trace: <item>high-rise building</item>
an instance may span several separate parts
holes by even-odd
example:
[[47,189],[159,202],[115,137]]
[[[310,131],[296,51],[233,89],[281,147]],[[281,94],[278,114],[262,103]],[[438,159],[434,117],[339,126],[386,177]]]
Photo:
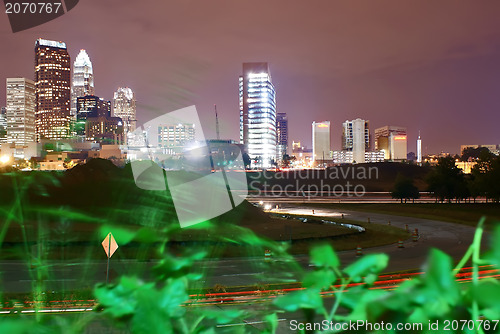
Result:
[[6,107],[1,107],[0,112],[0,144],[3,143],[5,143],[7,140],[7,124],[6,111]]
[[421,163],[422,161],[422,154],[421,141],[420,132],[417,141],[417,163]]
[[36,95],[36,131],[38,139],[57,139],[68,138],[70,134],[70,106],[71,94],[70,73],[71,69],[70,58],[65,43],[41,39],[37,39],[35,46],[35,73]]
[[342,146],[343,150],[352,151],[353,153],[353,163],[365,163],[365,152],[370,150],[371,146],[370,142],[369,121],[360,119],[359,118],[351,121],[346,121],[343,123]]
[[77,135],[84,136],[85,140],[90,141],[109,144],[124,144],[123,123],[120,117],[111,117],[111,102],[93,95],[88,95],[86,96],[77,98],[77,119],[75,127],[75,131]]
[[174,125],[158,125],[158,146],[162,148],[170,150],[170,153],[174,154],[178,153],[179,155],[188,143],[195,141],[195,125],[191,123],[181,123]]
[[405,127],[393,126],[385,126],[380,128],[375,129],[374,133],[375,139],[375,150],[383,150],[385,155],[385,160],[398,161],[407,160],[407,130]]
[[90,117],[97,117],[101,116],[110,117],[111,115],[111,102],[98,97],[94,95],[86,95],[88,96],[78,97],[77,100],[77,120],[80,121],[85,120]]
[[330,121],[325,121],[321,122],[312,122],[312,134],[313,156],[313,163],[325,163],[325,161],[330,160],[330,152],[331,148],[330,141]]
[[274,85],[272,84],[270,71],[267,63],[243,63],[243,74],[239,78],[239,97],[240,119],[240,142],[245,145],[248,154],[252,161],[252,165],[258,167],[270,167],[276,159],[277,150],[276,115],[276,102]]
[[25,78],[7,78],[6,83],[6,103],[7,137],[6,142],[23,146],[29,143],[33,143],[36,141],[35,124],[35,82]]
[[104,116],[100,116],[96,117],[89,117],[85,122],[85,137],[86,141],[95,142],[103,144],[109,144],[120,145],[124,144],[123,125],[122,119],[118,117]]
[[131,89],[127,87],[121,87],[114,93],[113,106],[113,116],[121,118],[123,122],[123,126],[125,138],[127,138],[127,135],[132,132],[136,130],[136,102],[135,95]]
[[277,160],[282,162],[284,155],[288,155],[288,121],[286,113],[277,113],[276,130],[277,128]]
[[73,76],[72,80],[71,101],[71,114],[73,117],[76,116],[77,110],[77,98],[89,95],[95,95],[94,82],[94,78],[92,64],[88,55],[85,50],[81,49],[73,64]]

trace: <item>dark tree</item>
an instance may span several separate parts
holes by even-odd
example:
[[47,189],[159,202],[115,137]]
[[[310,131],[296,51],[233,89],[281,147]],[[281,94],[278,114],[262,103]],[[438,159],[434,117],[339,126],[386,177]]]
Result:
[[456,167],[454,157],[443,157],[438,160],[438,164],[430,173],[427,178],[428,189],[435,197],[441,201],[448,200],[450,203],[452,199],[460,200],[468,197],[468,187],[462,170]]
[[464,149],[460,158],[461,161],[469,161],[469,159],[474,160],[486,155],[488,156],[492,156],[493,154],[487,148],[483,147],[475,148],[471,147],[467,147],[469,148]]
[[410,199],[414,200],[419,198],[420,194],[418,188],[414,185],[413,180],[398,173],[396,178],[394,187],[391,193],[392,198],[396,198],[401,200],[401,203],[406,202]]
[[480,195],[487,196],[485,197],[499,203],[500,199],[500,157],[492,155],[487,152],[482,152],[480,155],[476,165],[472,168],[472,175],[475,189],[477,189],[477,194]]

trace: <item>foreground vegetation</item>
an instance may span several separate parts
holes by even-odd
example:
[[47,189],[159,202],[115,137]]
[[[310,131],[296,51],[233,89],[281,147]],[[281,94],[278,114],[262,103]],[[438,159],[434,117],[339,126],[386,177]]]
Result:
[[[335,252],[329,245],[321,245],[311,249],[310,262],[315,266],[313,271],[303,271],[301,281],[304,289],[285,294],[276,298],[272,302],[260,307],[188,307],[184,304],[189,298],[190,288],[203,278],[193,269],[194,263],[207,255],[203,249],[190,250],[178,258],[169,253],[165,247],[158,248],[162,259],[153,269],[150,281],[136,276],[123,276],[113,284],[95,286],[94,294],[100,304],[93,312],[74,317],[41,314],[25,315],[14,315],[2,318],[0,329],[1,333],[80,333],[93,327],[97,321],[106,321],[116,329],[134,333],[244,333],[252,329],[242,326],[232,328],[228,331],[221,330],[218,325],[237,322],[263,320],[262,333],[275,333],[279,325],[278,319],[302,312],[303,320],[295,324],[301,333],[322,333],[350,332],[343,325],[363,320],[371,324],[379,324],[377,328],[357,327],[355,333],[397,333],[396,325],[400,323],[421,324],[413,333],[432,333],[445,331],[444,325],[458,333],[497,333],[500,311],[500,283],[495,277],[479,279],[479,267],[487,264],[500,265],[500,228],[495,231],[491,249],[486,253],[480,254],[483,225],[482,221],[478,227],[474,241],[461,261],[455,266],[449,256],[438,250],[431,251],[425,267],[425,275],[405,282],[393,290],[371,289],[388,262],[388,256],[384,254],[372,254],[363,256],[343,269]],[[267,248],[294,263],[281,244],[264,240],[243,229],[244,239],[261,249]],[[460,284],[455,277],[459,269],[469,263],[473,266],[471,279]],[[328,305],[323,297],[323,293],[333,294],[333,305]],[[147,239],[151,242],[158,242],[159,238],[151,233]],[[350,283],[362,283],[357,286],[345,289]],[[318,327],[315,323],[330,324],[330,327]],[[137,233],[133,233],[132,239],[139,237]]]
[[[260,333],[276,333],[280,318],[293,319],[299,315],[305,332],[349,332],[314,328],[306,325],[324,321],[339,324],[360,320],[381,324],[419,323],[424,326],[417,333],[436,333],[428,324],[439,322],[443,331],[444,320],[465,320],[468,328],[453,332],[494,333],[494,320],[500,319],[500,283],[495,276],[479,280],[479,265],[500,265],[500,228],[494,231],[490,251],[481,254],[484,220],[480,223],[473,243],[461,261],[456,263],[444,253],[435,249],[430,253],[423,276],[404,282],[393,290],[372,289],[379,274],[384,271],[389,260],[386,254],[365,255],[346,267],[342,267],[332,245],[323,243],[311,249],[309,258],[314,270],[304,270],[290,254],[289,243],[259,236],[242,223],[244,214],[234,212],[186,229],[180,229],[168,192],[145,192],[133,186],[128,169],[119,169],[97,160],[87,166],[74,169],[66,174],[34,174],[27,180],[16,174],[2,179],[1,199],[4,204],[0,212],[2,223],[0,238],[3,248],[8,238],[16,238],[23,245],[15,253],[29,265],[33,281],[33,291],[30,297],[35,312],[31,314],[14,313],[0,318],[0,333],[71,333],[94,332],[96,324],[106,324],[119,331],[138,333],[251,333],[251,327],[241,326],[221,330],[221,324],[263,321]],[[92,297],[99,303],[92,312],[71,316],[40,313],[50,302],[43,276],[49,268],[50,248],[61,247],[79,236],[72,230],[74,222],[89,227],[88,235],[94,238],[97,247],[105,235],[112,231],[122,250],[129,245],[150,249],[158,260],[147,275],[136,273],[118,277],[109,284],[98,284],[92,290]],[[197,291],[201,293],[205,274],[196,267],[200,260],[222,253],[223,247],[208,248],[204,243],[193,244],[188,247],[171,248],[171,241],[182,242],[184,233],[202,235],[203,231],[217,233],[219,239],[242,247],[252,255],[261,256],[267,248],[287,265],[279,274],[283,281],[290,278],[288,272],[298,272],[303,289],[278,296],[272,301],[255,306],[238,305],[232,307],[188,306],[184,303]],[[465,265],[473,267],[471,281],[456,282],[456,271]],[[356,333],[397,333],[392,329],[374,329],[358,328]],[[82,261],[92,261],[88,254],[81,254]],[[2,293],[2,301],[7,302],[11,295]],[[252,218],[259,220],[262,216],[251,211]],[[269,268],[272,264],[263,264],[264,276]],[[360,284],[345,290],[350,283]],[[67,297],[63,290],[57,297]],[[331,299],[322,298],[326,292]],[[8,232],[15,227],[16,234]]]

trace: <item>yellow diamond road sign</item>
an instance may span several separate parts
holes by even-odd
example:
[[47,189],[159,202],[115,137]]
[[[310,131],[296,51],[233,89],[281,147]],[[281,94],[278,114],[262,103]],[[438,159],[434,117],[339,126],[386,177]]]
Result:
[[117,245],[116,241],[111,233],[109,233],[104,240],[103,239],[102,245],[107,256],[110,258],[118,248],[118,243]]

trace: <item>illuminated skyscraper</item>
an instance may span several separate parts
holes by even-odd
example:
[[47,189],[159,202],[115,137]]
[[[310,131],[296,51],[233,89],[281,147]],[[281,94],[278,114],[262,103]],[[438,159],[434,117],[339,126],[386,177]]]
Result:
[[77,120],[81,121],[85,120],[90,117],[98,117],[102,116],[107,117],[111,117],[111,102],[98,97],[93,95],[86,95],[88,96],[78,97],[77,100]]
[[135,131],[136,127],[136,101],[135,96],[133,92],[130,88],[126,87],[124,88],[120,87],[114,94],[113,107],[113,116],[122,118],[123,124],[123,130],[126,139],[128,133]]
[[6,132],[7,134],[7,124],[6,111],[6,107],[1,107],[0,112],[0,144],[3,143],[5,143],[7,139]]
[[384,154],[385,160],[398,161],[407,160],[407,130],[405,127],[395,126],[385,126],[374,130],[375,144],[375,150],[383,150]]
[[73,77],[72,81],[71,102],[71,114],[74,118],[77,112],[77,98],[89,95],[95,95],[94,84],[94,78],[93,73],[92,64],[88,55],[85,50],[81,49],[79,53],[73,64]]
[[84,136],[85,140],[109,144],[124,144],[123,127],[123,123],[120,117],[111,117],[111,102],[93,95],[88,95],[86,96],[77,98],[77,120],[75,128],[76,135]]
[[422,156],[421,141],[420,132],[417,141],[417,163],[421,163],[422,161]]
[[313,153],[313,161],[317,163],[325,163],[330,157],[330,152],[331,148],[330,141],[330,121],[326,121],[322,122],[312,122],[312,131]]
[[7,78],[6,83],[6,98],[7,142],[16,144],[17,145],[25,145],[28,143],[33,143],[36,141],[35,126],[35,83],[31,80],[23,78]]
[[66,44],[61,42],[38,39],[35,46],[35,73],[36,95],[36,133],[39,140],[44,138],[51,139],[57,139],[68,138],[70,133],[70,99],[71,95],[70,72],[70,57],[67,51]]
[[288,121],[286,113],[277,113],[277,119],[276,123],[277,127],[277,155],[278,161],[283,160],[284,155],[288,154]]
[[271,77],[268,64],[266,63],[243,63],[243,75],[239,77],[239,97],[240,119],[240,142],[245,145],[248,153],[252,161],[252,165],[258,167],[270,167],[276,159],[277,150],[276,115],[276,108],[275,89],[271,81]]
[[358,163],[365,163],[365,152],[370,150],[370,141],[369,122],[358,118],[354,120],[350,121],[345,121],[343,124],[343,129],[342,140],[343,150],[352,151],[353,153],[353,162]]

